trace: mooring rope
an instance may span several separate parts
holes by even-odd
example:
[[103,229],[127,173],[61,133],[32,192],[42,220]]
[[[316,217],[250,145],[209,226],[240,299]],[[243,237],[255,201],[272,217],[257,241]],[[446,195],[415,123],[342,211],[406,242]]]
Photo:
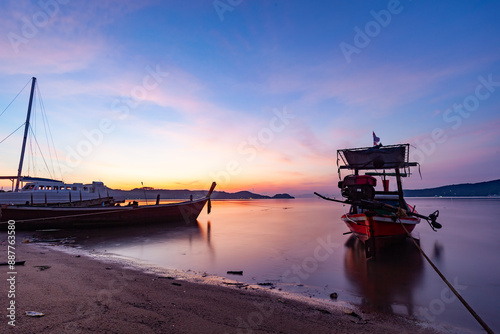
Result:
[[427,261],[450,289],[472,315],[479,323],[487,333],[494,333],[489,327],[482,319],[472,308],[459,293],[451,284],[441,272],[434,264],[425,253],[415,240],[408,231],[399,218],[398,220],[401,224],[401,225],[414,244]]
[[367,225],[361,224],[351,219],[345,209],[345,205],[343,205],[344,217],[345,215],[346,219],[355,224],[358,225],[366,226]]

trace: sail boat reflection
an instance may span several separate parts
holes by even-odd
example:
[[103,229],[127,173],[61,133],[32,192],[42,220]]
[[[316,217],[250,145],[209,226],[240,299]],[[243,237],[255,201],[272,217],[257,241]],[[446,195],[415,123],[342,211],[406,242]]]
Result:
[[[345,244],[346,250],[344,263],[346,276],[349,281],[362,297],[362,308],[366,310],[389,313],[403,313],[409,315],[413,315],[413,293],[422,278],[423,270],[423,260],[418,250],[410,239],[386,247],[377,253],[377,258],[366,261],[364,245],[352,235]],[[399,306],[406,305],[406,310]]]

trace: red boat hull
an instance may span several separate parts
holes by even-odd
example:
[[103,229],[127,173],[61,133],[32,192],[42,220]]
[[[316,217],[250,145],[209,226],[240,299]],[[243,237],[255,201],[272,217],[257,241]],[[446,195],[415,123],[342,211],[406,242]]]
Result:
[[410,217],[402,217],[394,221],[392,216],[380,215],[368,216],[363,213],[359,214],[344,214],[341,218],[346,224],[352,233],[358,237],[363,242],[365,242],[371,238],[394,237],[394,238],[407,236],[407,232],[410,233],[414,230],[416,224],[420,222],[420,218]]

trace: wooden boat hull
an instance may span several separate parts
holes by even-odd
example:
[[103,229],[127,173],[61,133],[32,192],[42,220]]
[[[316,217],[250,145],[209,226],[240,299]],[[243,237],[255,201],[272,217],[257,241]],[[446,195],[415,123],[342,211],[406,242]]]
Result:
[[350,231],[363,242],[365,242],[371,238],[403,238],[407,236],[407,230],[410,234],[414,230],[415,226],[420,222],[420,219],[415,217],[402,217],[394,221],[393,216],[385,215],[374,215],[372,216],[362,213],[360,214],[344,214],[341,218],[346,224]]
[[127,206],[75,208],[55,207],[2,206],[0,209],[0,226],[2,230],[6,230],[9,219],[15,221],[16,230],[29,230],[59,228],[75,228],[132,225],[155,224],[163,223],[180,222],[184,221],[188,223],[195,221],[209,199],[209,196],[198,200],[167,204],[139,206]]

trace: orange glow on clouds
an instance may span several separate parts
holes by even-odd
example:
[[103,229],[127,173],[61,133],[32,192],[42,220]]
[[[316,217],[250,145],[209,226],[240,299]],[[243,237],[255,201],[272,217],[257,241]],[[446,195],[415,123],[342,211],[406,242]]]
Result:
[[[420,11],[405,11],[403,15],[412,19],[394,21],[347,63],[338,46],[341,42],[352,43],[353,27],[365,23],[367,13],[378,8],[376,4],[368,2],[360,7],[349,2],[326,2],[307,8],[311,15],[304,16],[303,3],[288,1],[269,6],[263,2],[248,2],[227,13],[227,19],[222,23],[210,2],[120,1],[111,0],[92,4],[74,1],[59,5],[61,9],[29,36],[23,36],[23,24],[42,9],[36,1],[14,1],[0,2],[3,19],[0,29],[0,62],[0,113],[33,75],[37,77],[43,105],[37,103],[32,125],[40,146],[45,149],[45,126],[40,111],[45,109],[55,147],[51,153],[27,160],[22,174],[60,179],[69,182],[88,182],[100,180],[112,188],[130,189],[145,186],[174,189],[207,189],[213,180],[219,183],[217,190],[232,192],[250,190],[271,195],[284,192],[299,194],[337,191],[336,149],[371,146],[373,130],[385,145],[409,142],[417,146],[437,129],[445,131],[448,139],[423,158],[422,169],[425,179],[413,178],[407,184],[415,188],[499,178],[498,172],[500,139],[498,106],[500,102],[499,52],[491,45],[500,45],[494,26],[499,24],[490,14],[500,12],[496,2],[477,7],[469,4],[444,5],[437,9],[425,3]],[[445,110],[475,94],[479,75],[494,82],[483,90],[478,109],[461,118],[459,126],[444,119]],[[23,132],[18,131],[0,146],[0,175],[16,175]],[[5,114],[0,116],[0,141],[24,122],[28,97],[23,92]],[[9,39],[13,32],[25,39],[14,48]],[[464,45],[474,45],[466,52],[449,52]],[[33,140],[27,150],[28,155],[38,150]],[[10,190],[10,181],[0,180],[0,187]],[[470,29],[465,30],[455,22],[469,22]],[[443,39],[434,31],[441,31],[450,38]],[[476,166],[485,166],[479,174]]]

